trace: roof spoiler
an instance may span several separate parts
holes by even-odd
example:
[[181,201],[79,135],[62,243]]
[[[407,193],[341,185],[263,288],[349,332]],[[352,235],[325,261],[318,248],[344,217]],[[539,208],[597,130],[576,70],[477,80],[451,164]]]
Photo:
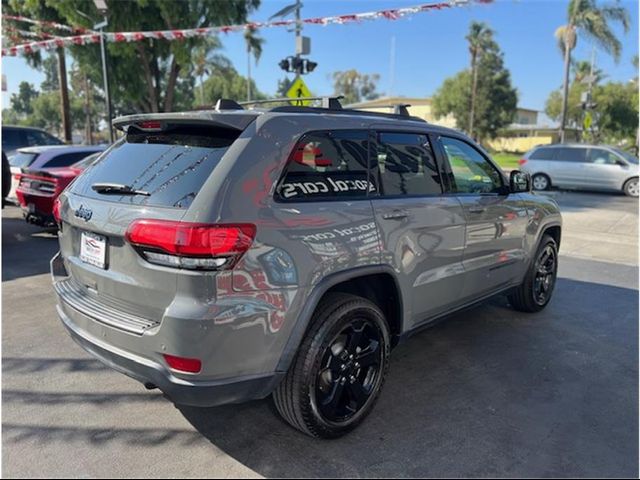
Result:
[[162,131],[168,124],[205,125],[241,131],[245,130],[249,124],[253,122],[257,116],[257,113],[248,111],[243,114],[218,114],[215,112],[205,111],[203,112],[198,112],[143,114],[137,114],[124,116],[116,118],[112,121],[113,126],[122,131],[126,132],[129,126],[135,125],[139,129],[143,131]]

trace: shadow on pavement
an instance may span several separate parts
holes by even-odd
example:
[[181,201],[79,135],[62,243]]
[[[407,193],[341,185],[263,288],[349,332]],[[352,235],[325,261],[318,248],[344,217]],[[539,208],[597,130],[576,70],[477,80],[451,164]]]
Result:
[[208,440],[256,472],[267,477],[402,476],[637,476],[638,426],[638,324],[637,305],[638,295],[636,290],[561,279],[553,302],[545,312],[529,316],[509,310],[502,299],[457,315],[413,338],[394,353],[386,386],[374,412],[361,427],[344,438],[333,441],[314,440],[294,431],[274,415],[270,400],[208,409],[179,407],[186,419]]
[[40,443],[44,442],[65,444],[80,441],[97,446],[103,446],[109,443],[116,443],[133,447],[155,447],[164,445],[171,441],[178,447],[188,447],[202,440],[198,433],[187,430],[151,428],[129,428],[125,429],[64,427],[22,425],[10,423],[3,423],[3,440],[12,443],[30,442],[34,441]]
[[[42,274],[49,272],[49,261],[58,250],[57,235],[50,230],[45,229],[28,224],[22,218],[16,217],[17,212],[11,212],[12,217],[3,213],[2,224],[2,281],[7,281],[19,278]],[[16,207],[6,207],[7,209]]]
[[6,374],[30,374],[47,371],[54,373],[92,372],[101,371],[110,371],[107,367],[97,360],[89,358],[85,359],[69,358],[33,358],[11,357],[2,357],[2,372]]
[[574,212],[589,209],[596,209],[601,208],[619,210],[627,210],[630,212],[636,212],[638,207],[638,198],[633,198],[617,192],[589,191],[565,190],[552,190],[548,192],[537,192],[537,194],[549,196],[558,202],[562,212]]

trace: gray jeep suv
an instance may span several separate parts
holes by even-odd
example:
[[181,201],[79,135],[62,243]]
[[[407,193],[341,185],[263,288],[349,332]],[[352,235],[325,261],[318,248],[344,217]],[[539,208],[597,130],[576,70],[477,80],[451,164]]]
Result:
[[483,150],[463,134],[410,117],[402,107],[394,115],[342,109],[336,99],[327,99],[320,108],[283,106],[250,111],[227,99],[209,111],[127,116],[113,121],[125,134],[61,195],[55,210],[59,226],[60,252],[50,261],[59,317],[75,341],[105,364],[162,392],[178,405],[209,406],[263,398],[272,394],[279,413],[294,427],[312,436],[337,437],[354,428],[369,414],[381,390],[388,369],[390,350],[417,330],[457,310],[504,291],[515,309],[534,313],[545,307],[551,298],[556,276],[562,219],[554,200],[532,194],[528,175],[514,171],[508,179]]

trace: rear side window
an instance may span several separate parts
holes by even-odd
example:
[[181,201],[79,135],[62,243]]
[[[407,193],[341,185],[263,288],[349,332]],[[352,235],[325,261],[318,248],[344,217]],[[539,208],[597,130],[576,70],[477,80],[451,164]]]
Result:
[[557,148],[539,148],[532,153],[529,158],[532,160],[554,160],[555,155]]
[[557,153],[555,159],[558,161],[579,163],[582,162],[586,162],[586,155],[587,149],[583,148],[557,148]]
[[[216,128],[209,126],[179,126],[160,132],[143,132],[131,127],[125,138],[113,146],[89,169],[74,184],[73,193],[93,198],[129,204],[182,208],[188,208],[224,154],[239,135],[239,130]],[[136,195],[108,195],[95,192],[91,187],[94,183],[111,183],[125,185],[133,189],[147,191],[150,196]]]
[[38,154],[34,153],[18,152],[9,158],[9,162],[11,166],[16,167],[22,168],[26,168],[32,164],[36,159]]
[[90,152],[73,152],[75,153],[70,153],[58,155],[46,162],[43,166],[45,168],[64,167],[72,165],[82,160],[92,153]]
[[369,192],[375,189],[368,177],[368,159],[369,139],[367,131],[343,130],[345,131],[323,131],[306,134],[297,143],[290,155],[282,180],[278,184],[276,197],[282,201],[301,201],[329,199],[343,199],[365,198]]
[[376,154],[373,159],[380,187],[380,193],[386,196],[409,195],[436,195],[442,193],[441,180],[434,156],[428,138],[426,134],[389,132],[387,133],[379,133],[376,146]]

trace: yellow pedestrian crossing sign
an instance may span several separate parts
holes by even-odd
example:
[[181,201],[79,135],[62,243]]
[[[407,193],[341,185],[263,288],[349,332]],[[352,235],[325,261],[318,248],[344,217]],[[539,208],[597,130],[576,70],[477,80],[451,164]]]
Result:
[[[292,84],[286,94],[287,97],[294,99],[298,98],[311,97],[312,95],[310,91],[301,77],[298,77]],[[290,103],[294,106],[307,106],[312,102],[309,100],[295,100]]]

